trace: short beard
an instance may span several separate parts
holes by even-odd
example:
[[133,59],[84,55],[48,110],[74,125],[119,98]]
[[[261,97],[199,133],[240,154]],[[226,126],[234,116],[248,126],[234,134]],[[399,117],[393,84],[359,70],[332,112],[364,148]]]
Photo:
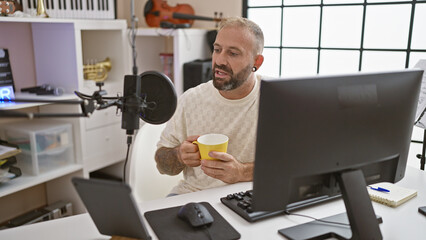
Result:
[[[228,91],[236,89],[246,82],[252,70],[252,68],[250,64],[249,64],[243,69],[241,71],[234,75],[233,70],[225,66],[219,66],[215,64],[213,68],[213,84],[216,89],[224,91]],[[220,69],[228,73],[230,77],[231,77],[229,81],[225,82],[221,82],[215,75],[216,69]]]

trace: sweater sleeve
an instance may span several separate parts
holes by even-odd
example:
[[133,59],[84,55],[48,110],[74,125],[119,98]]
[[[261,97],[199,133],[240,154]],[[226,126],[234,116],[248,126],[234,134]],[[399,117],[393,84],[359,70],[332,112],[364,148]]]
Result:
[[165,128],[162,133],[159,141],[157,144],[157,149],[163,147],[169,148],[173,148],[179,145],[187,138],[186,132],[185,105],[185,95],[182,95],[179,99],[176,111],[171,119],[167,123]]

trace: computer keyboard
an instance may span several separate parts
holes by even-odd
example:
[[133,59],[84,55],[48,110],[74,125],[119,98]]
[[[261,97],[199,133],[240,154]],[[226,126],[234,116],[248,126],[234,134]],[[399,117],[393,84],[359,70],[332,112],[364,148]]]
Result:
[[284,210],[276,211],[268,212],[270,211],[253,211],[251,206],[253,190],[248,190],[248,191],[229,194],[225,197],[220,198],[221,202],[245,219],[250,222],[252,222],[269,217],[275,216],[277,215],[284,214]]
[[[253,190],[249,190],[240,192],[237,193],[229,194],[225,197],[220,198],[221,202],[249,222],[253,222],[267,218],[283,214],[285,213],[285,210],[273,211],[253,211],[251,206],[252,200]],[[299,202],[290,204],[288,205],[286,210],[289,211],[295,210],[315,204],[335,199],[341,197],[339,193],[338,195],[328,196],[323,196]]]

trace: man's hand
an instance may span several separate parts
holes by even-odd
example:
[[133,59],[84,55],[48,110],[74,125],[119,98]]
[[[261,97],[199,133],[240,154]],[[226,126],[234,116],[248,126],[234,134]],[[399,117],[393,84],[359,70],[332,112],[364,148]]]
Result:
[[197,145],[192,143],[194,141],[200,136],[197,135],[193,135],[195,136],[190,136],[179,146],[178,151],[178,158],[180,162],[190,167],[195,167],[200,166],[200,155],[199,150]]
[[253,178],[253,163],[242,163],[238,161],[231,155],[227,153],[213,151],[209,153],[209,156],[220,160],[201,160],[201,168],[205,174],[209,176],[223,181],[227,183],[233,183],[247,181],[251,181]]
[[180,145],[174,148],[166,148],[164,147],[160,148],[156,151],[155,158],[157,164],[157,168],[161,174],[175,175],[179,174],[185,167],[186,164],[191,167],[195,167],[200,165],[200,155],[198,150],[198,146],[192,143],[194,141],[199,137],[197,136],[190,136]]

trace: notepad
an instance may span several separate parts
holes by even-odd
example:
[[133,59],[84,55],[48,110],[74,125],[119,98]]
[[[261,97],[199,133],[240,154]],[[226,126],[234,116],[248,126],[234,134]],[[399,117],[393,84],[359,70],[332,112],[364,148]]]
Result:
[[0,160],[8,158],[16,155],[22,151],[18,148],[9,146],[2,145],[0,142]]
[[378,191],[371,189],[367,187],[368,192],[370,196],[371,200],[392,207],[396,207],[409,200],[416,196],[417,196],[417,190],[407,188],[395,185],[395,184],[385,182],[369,185],[374,188],[380,187],[388,190],[391,192],[386,192]]

